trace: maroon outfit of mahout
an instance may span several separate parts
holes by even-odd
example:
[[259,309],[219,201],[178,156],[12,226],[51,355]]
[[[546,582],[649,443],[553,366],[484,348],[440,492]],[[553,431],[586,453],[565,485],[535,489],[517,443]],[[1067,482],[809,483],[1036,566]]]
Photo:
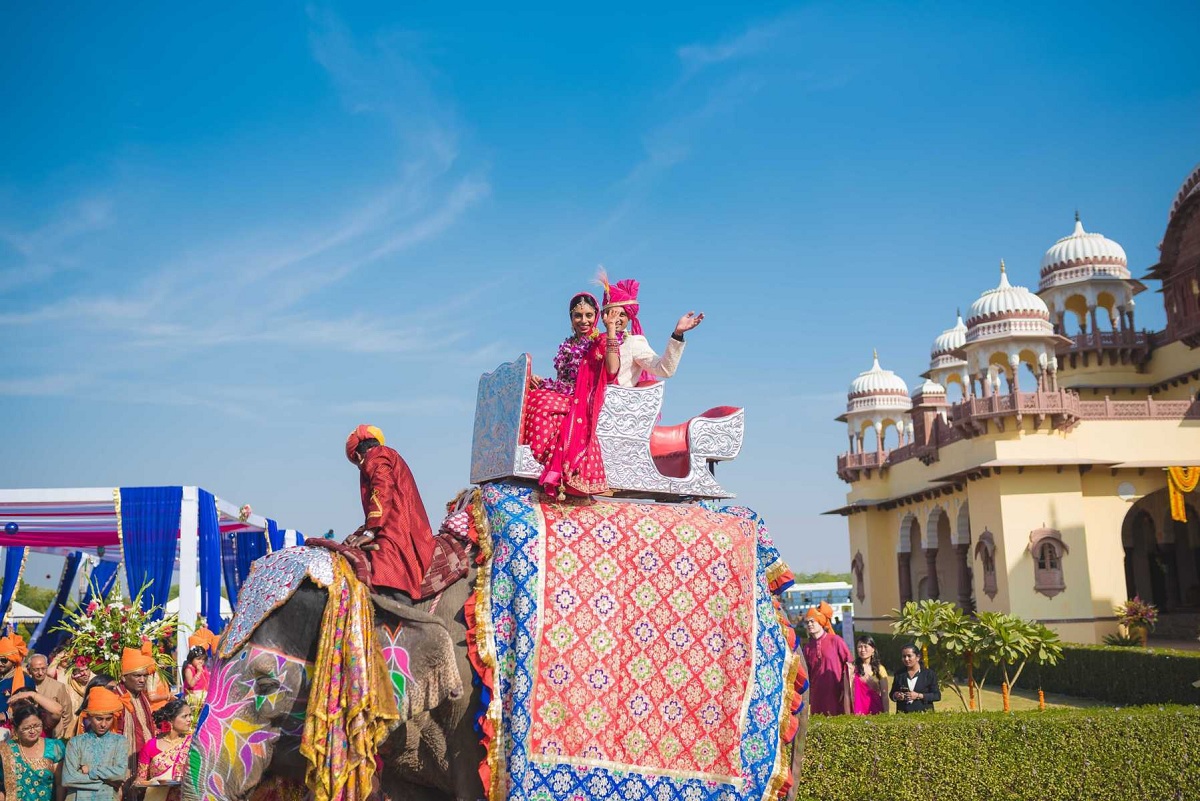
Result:
[[372,565],[372,581],[375,586],[400,590],[416,600],[421,598],[421,584],[433,558],[434,542],[431,526],[411,470],[397,450],[379,444],[367,451],[360,464],[360,489],[365,517],[364,529],[375,530],[378,549],[369,552]]

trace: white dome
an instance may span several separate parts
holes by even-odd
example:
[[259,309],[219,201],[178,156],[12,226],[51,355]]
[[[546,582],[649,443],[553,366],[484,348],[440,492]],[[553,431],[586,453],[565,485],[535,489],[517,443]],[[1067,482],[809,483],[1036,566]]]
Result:
[[935,340],[931,349],[931,358],[935,360],[938,356],[947,354],[964,346],[966,339],[967,328],[963,321],[961,313],[959,313],[954,327],[944,330]]
[[906,399],[908,398],[908,388],[905,382],[892,371],[881,369],[876,352],[872,368],[859,374],[849,387],[848,395],[849,399],[866,396],[891,395],[898,395]]
[[1168,220],[1168,224],[1178,209],[1191,195],[1200,193],[1200,163],[1190,173],[1181,186],[1172,204]]
[[[1052,273],[1073,268],[1102,266],[1115,267],[1117,271],[1109,270],[1100,273],[1111,277],[1130,279],[1126,253],[1120,245],[1098,233],[1090,233],[1085,231],[1077,215],[1073,234],[1058,240],[1045,254],[1041,263],[1042,284],[1046,285],[1048,276]],[[1081,279],[1091,277],[1092,271],[1085,271],[1073,278]]]
[[985,291],[970,307],[967,323],[969,329],[980,323],[1002,317],[1031,318],[1049,320],[1048,308],[1044,301],[1025,287],[1011,285],[1008,281],[1003,261],[1001,261],[1001,277],[999,285],[995,288]]
[[946,389],[940,384],[932,380],[927,378],[920,387],[913,391],[912,396],[914,398],[918,395],[928,396],[939,395],[946,396]]

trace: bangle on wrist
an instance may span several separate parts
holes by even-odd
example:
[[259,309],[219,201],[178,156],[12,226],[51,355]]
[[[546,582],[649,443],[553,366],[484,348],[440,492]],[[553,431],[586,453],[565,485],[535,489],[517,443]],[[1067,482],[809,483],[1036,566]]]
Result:
[[684,335],[677,332],[672,332],[671,338],[677,341],[682,342],[684,341]]

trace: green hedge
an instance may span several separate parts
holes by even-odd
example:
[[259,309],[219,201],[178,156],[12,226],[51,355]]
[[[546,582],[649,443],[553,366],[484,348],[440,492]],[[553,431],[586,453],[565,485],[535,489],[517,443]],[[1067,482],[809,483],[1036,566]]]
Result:
[[[1045,691],[1099,699],[1119,706],[1163,703],[1186,704],[1200,704],[1200,689],[1192,686],[1200,677],[1200,652],[1108,646],[1065,645],[1063,658],[1058,665],[1039,668],[1041,685]],[[1030,666],[1018,684],[1027,688],[1038,686],[1038,668]]]
[[1183,799],[1200,797],[1200,709],[1193,707],[1146,707],[1125,709],[1082,709],[1008,714],[1000,713],[885,715],[870,717],[814,718],[809,725],[804,764],[797,786],[797,799],[883,799],[887,801],[1106,801],[1113,799]]
[[[1200,689],[1192,685],[1200,679],[1200,652],[1164,649],[1066,644],[1063,648],[1063,659],[1055,666],[1028,666],[1019,678],[1018,689],[1035,690],[1040,685],[1047,692],[1090,698],[1121,706],[1152,704],[1200,704]],[[877,650],[890,674],[900,668],[899,651],[901,646],[911,641],[911,637],[869,632],[876,642]],[[998,672],[993,668],[987,684],[994,689],[999,689]]]

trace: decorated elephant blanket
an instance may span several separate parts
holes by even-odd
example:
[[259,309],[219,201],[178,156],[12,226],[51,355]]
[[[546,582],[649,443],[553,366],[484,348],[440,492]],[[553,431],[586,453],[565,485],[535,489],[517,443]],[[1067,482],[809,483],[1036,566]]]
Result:
[[489,741],[485,781],[491,801],[639,798],[736,801],[779,797],[787,791],[796,712],[805,680],[776,594],[792,581],[760,518],[746,508],[696,504],[656,504],[592,498],[558,503],[527,486],[492,484],[483,488],[481,545],[487,561],[479,573],[472,632],[473,656],[490,693],[482,724]]

